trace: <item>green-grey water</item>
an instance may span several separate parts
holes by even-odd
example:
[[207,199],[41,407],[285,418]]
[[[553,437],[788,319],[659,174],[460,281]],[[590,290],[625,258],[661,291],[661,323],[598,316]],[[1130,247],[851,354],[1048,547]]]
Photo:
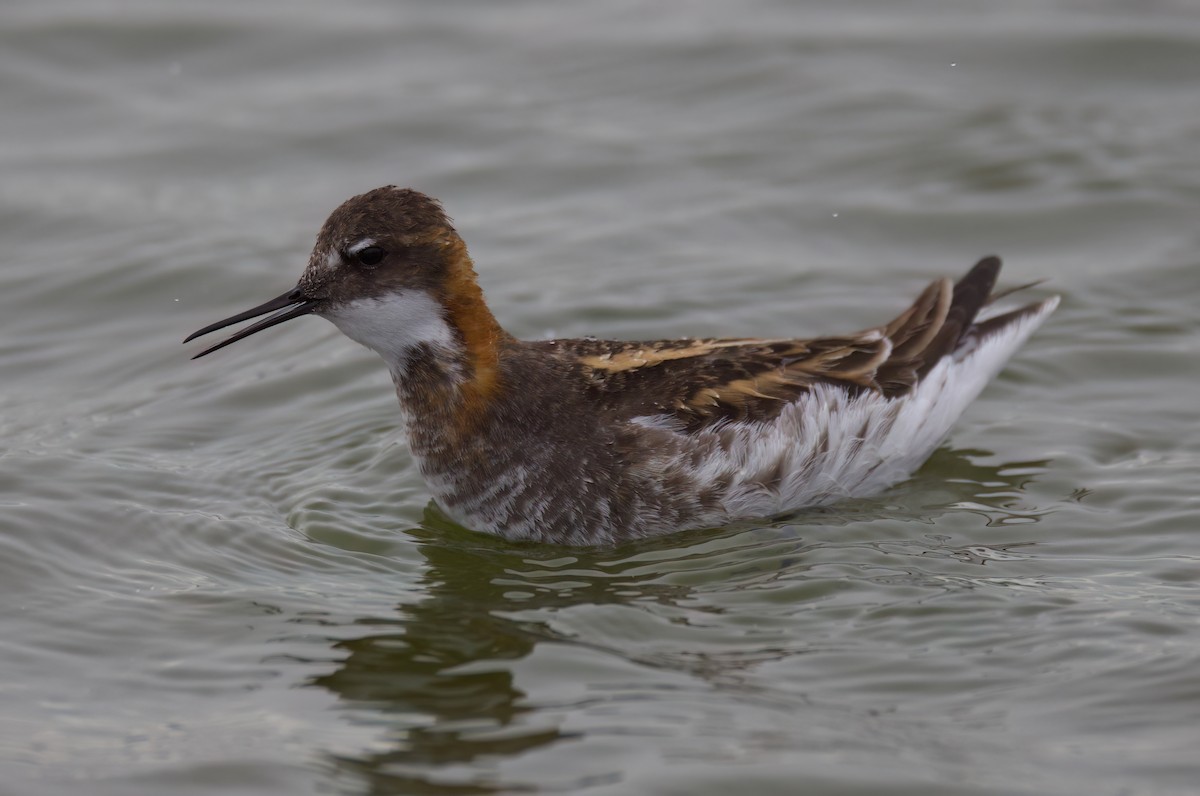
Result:
[[[1200,8],[1189,0],[812,2],[384,3],[12,0],[0,8],[0,790],[4,794],[833,794],[1189,794],[1200,791],[1200,344],[1196,308],[1200,290]],[[319,319],[298,320],[195,363],[179,342],[188,332],[290,288],[326,213],[351,194],[393,182],[440,196],[471,248],[495,314],[518,336],[804,335],[850,331],[890,318],[933,276],[958,274],[987,252],[1004,255],[1009,284],[1044,278],[1065,303],[962,420],[946,445],[913,479],[874,499],[605,551],[514,545],[456,527],[438,515],[411,461],[384,366]]]

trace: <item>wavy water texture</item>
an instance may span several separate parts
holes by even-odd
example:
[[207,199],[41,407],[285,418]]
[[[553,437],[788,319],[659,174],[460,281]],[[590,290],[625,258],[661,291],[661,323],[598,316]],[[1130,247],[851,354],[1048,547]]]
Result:
[[[0,284],[0,782],[20,794],[584,793],[611,794],[1181,794],[1195,792],[1200,632],[1200,424],[1196,152],[1200,146],[1200,20],[1189,2],[1041,2],[691,3],[687,11],[639,0],[581,6],[540,2],[440,4],[18,1],[6,4],[0,29],[0,229],[6,246]],[[509,544],[459,528],[437,513],[409,457],[389,380],[381,364],[314,317],[297,320],[195,363],[179,342],[190,331],[291,287],[323,216],[346,196],[384,183],[406,183],[442,198],[472,249],[496,315],[519,336],[810,335],[854,330],[890,318],[928,281],[996,251],[1012,284],[1045,278],[1065,300],[915,478],[874,499],[602,551]]]

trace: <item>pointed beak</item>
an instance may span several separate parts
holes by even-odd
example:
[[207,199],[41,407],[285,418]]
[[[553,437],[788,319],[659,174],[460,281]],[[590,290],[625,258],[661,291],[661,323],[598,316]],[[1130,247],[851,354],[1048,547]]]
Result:
[[186,343],[199,337],[255,317],[274,312],[275,314],[245,328],[221,342],[195,355],[192,359],[199,358],[265,329],[291,319],[312,313],[321,302],[306,298],[301,288],[298,287],[286,293],[258,306],[200,329],[182,341]]

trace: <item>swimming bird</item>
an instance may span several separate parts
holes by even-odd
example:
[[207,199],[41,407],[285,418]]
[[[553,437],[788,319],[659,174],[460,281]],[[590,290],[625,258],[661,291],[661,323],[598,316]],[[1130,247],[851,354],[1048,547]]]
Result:
[[391,374],[406,423],[411,452],[438,506],[466,527],[515,539],[574,545],[604,545],[681,530],[716,526],[874,494],[910,476],[947,436],[956,419],[1059,303],[1056,296],[982,318],[980,312],[1000,296],[992,292],[1002,263],[995,257],[984,257],[955,284],[945,277],[932,282],[904,312],[886,324],[850,334],[812,338],[683,339],[643,342],[584,339],[521,341],[504,331],[486,304],[465,244],[436,200],[414,190],[387,185],[347,200],[327,218],[297,287],[261,305],[201,329],[187,340],[272,312],[197,357],[293,318],[314,313],[333,322],[345,335],[380,354]]

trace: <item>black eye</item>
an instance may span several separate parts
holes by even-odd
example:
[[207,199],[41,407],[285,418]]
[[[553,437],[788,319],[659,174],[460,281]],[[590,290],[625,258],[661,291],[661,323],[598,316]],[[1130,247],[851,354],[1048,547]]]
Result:
[[379,264],[383,259],[386,253],[383,249],[377,246],[369,246],[357,252],[356,257],[359,263],[366,266],[373,266]]

